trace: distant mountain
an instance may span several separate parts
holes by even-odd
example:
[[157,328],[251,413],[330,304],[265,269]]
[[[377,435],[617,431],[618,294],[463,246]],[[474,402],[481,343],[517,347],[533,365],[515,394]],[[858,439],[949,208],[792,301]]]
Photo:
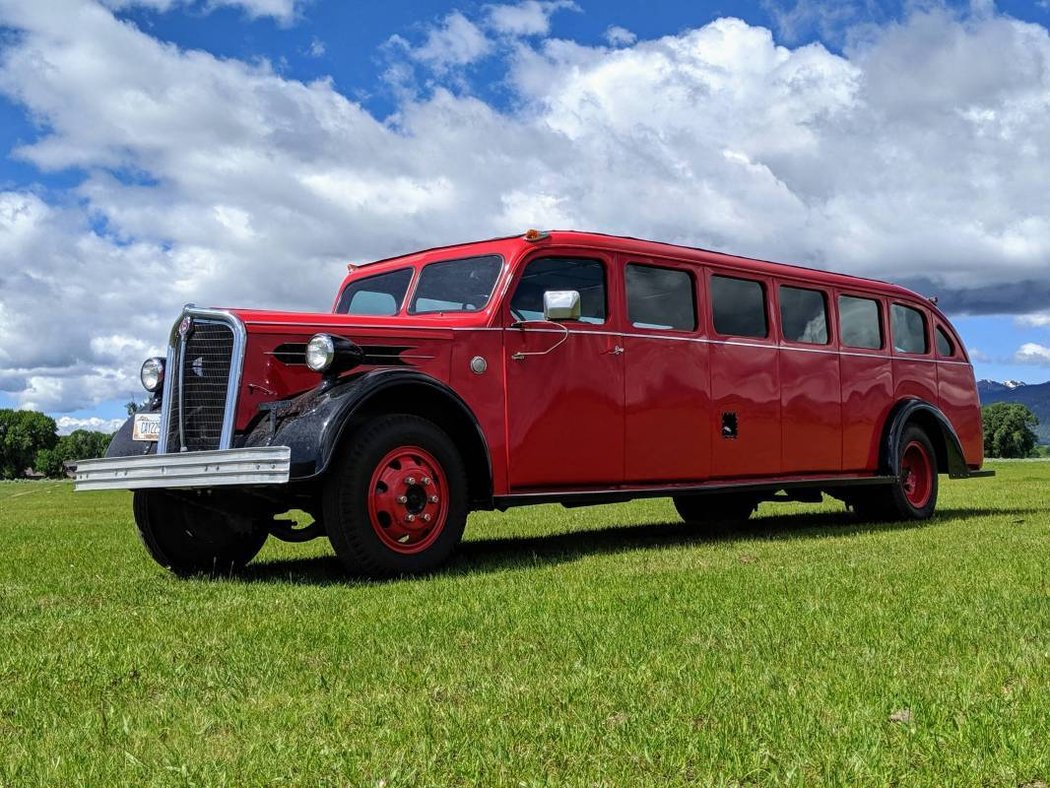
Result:
[[1028,384],[1017,381],[998,382],[989,380],[981,380],[976,383],[982,406],[999,402],[1019,403],[1025,405],[1035,413],[1040,423],[1035,430],[1041,443],[1050,444],[1050,381],[1039,384]]

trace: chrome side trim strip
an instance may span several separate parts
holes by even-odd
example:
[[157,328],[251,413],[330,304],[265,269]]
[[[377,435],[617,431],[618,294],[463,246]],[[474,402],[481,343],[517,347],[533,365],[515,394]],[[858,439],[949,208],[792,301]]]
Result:
[[77,463],[75,474],[75,491],[121,489],[203,488],[238,485],[283,484],[289,482],[291,449],[285,446],[272,446],[222,450],[84,460]]
[[[973,366],[969,361],[926,357],[906,354],[874,353],[865,353],[819,347],[801,347],[791,344],[749,342],[737,340],[723,340],[692,336],[671,336],[655,334],[645,334],[599,330],[579,330],[569,331],[570,335],[591,335],[682,342],[720,346],[748,347],[759,349],[770,349],[806,353],[913,362],[967,366]],[[552,329],[531,327],[524,329],[519,327],[502,329],[508,331],[527,331],[531,333],[561,333]]]

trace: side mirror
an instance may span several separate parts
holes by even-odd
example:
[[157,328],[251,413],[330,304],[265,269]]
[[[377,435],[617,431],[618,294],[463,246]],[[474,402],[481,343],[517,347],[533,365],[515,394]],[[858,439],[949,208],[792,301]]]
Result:
[[570,320],[579,320],[581,315],[581,300],[579,292],[575,290],[560,290],[556,291],[545,291],[543,301],[543,309],[544,319],[549,321]]

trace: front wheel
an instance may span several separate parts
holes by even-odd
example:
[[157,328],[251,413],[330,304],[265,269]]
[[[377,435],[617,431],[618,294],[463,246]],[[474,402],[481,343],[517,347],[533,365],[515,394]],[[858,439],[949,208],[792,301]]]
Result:
[[467,480],[464,465],[450,437],[433,423],[413,415],[389,415],[370,422],[348,437],[342,454],[329,473],[324,492],[324,518],[334,551],[351,572],[372,576],[386,576],[424,572],[436,568],[449,557],[461,539],[467,516]]
[[914,424],[905,429],[898,444],[897,477],[889,487],[874,488],[853,502],[853,508],[861,516],[867,519],[884,520],[921,520],[930,518],[935,510],[938,493],[938,473],[936,453],[925,431]]
[[180,496],[165,490],[137,490],[133,498],[133,511],[140,538],[152,558],[159,564],[179,575],[189,575],[201,573],[226,574],[243,567],[260,551],[269,534],[263,521],[193,502],[189,497]]

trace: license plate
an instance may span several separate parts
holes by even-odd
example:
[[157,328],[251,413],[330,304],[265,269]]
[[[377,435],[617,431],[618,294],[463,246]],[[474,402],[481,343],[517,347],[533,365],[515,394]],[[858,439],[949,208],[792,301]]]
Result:
[[140,441],[155,442],[159,440],[161,423],[161,413],[152,413],[134,415],[133,432],[133,440]]

